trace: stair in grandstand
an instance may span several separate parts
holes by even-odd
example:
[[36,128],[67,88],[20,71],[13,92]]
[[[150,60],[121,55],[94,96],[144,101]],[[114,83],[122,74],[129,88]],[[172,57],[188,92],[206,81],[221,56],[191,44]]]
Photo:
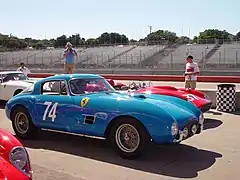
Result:
[[219,43],[215,44],[214,46],[205,56],[199,63],[201,65],[206,64],[209,59],[218,51],[221,46],[221,44],[217,44]]
[[179,41],[173,44],[170,44],[158,52],[149,57],[142,61],[141,60],[141,65],[142,67],[153,66],[157,66],[159,61],[161,61],[164,57],[168,56],[171,52],[175,51],[181,44],[182,46],[182,41]]
[[116,55],[108,60],[106,64],[109,64],[110,63],[115,59],[125,54],[126,54],[136,48],[138,46],[134,46],[129,49]]

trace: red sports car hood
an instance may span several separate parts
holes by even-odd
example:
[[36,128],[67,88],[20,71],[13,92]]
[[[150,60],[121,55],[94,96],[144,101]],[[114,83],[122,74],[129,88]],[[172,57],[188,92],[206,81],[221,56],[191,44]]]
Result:
[[180,98],[186,100],[190,101],[199,108],[208,103],[212,101],[210,99],[206,99],[204,93],[201,92],[196,90],[190,89],[181,88],[177,88],[170,86],[154,86],[150,87],[144,88],[137,90],[137,93],[152,94],[158,94],[172,96]]

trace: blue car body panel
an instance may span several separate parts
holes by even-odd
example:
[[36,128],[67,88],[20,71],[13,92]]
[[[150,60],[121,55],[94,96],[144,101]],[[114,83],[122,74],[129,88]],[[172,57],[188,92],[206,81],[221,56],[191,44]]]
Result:
[[[171,125],[175,122],[178,124],[179,130],[182,130],[183,126],[190,121],[199,121],[200,110],[191,103],[175,97],[160,95],[147,95],[135,94],[131,95],[119,93],[115,91],[109,92],[101,92],[89,94],[85,94],[76,96],[72,94],[62,96],[58,95],[44,95],[40,93],[41,84],[47,81],[62,80],[68,81],[75,78],[80,78],[84,79],[88,78],[102,78],[101,76],[89,74],[75,74],[71,75],[62,75],[49,77],[36,82],[34,85],[33,91],[29,93],[22,93],[10,99],[6,105],[5,111],[8,118],[11,119],[11,113],[13,108],[17,105],[21,105],[27,108],[35,126],[42,128],[74,133],[85,134],[93,136],[105,137],[105,132],[109,124],[117,118],[121,116],[129,116],[134,118],[141,122],[149,133],[155,143],[172,143],[174,138],[171,134]],[[52,107],[56,102],[56,116],[54,120],[49,116]],[[88,101],[84,107],[79,106],[84,98],[88,98]],[[45,114],[47,118],[43,118]],[[49,107],[47,111],[46,110],[49,104]],[[45,102],[49,103],[47,106]]]

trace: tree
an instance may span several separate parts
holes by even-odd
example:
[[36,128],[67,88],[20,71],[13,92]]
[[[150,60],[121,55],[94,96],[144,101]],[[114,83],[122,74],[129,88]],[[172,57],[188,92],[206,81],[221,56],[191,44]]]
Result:
[[201,32],[200,32],[198,37],[194,39],[195,41],[196,39],[197,43],[204,44],[210,43],[212,44],[216,43],[216,41],[217,39],[219,43],[223,43],[223,41],[228,40],[230,40],[230,35],[232,35],[225,30],[222,31],[217,29],[206,29],[205,31]]
[[150,42],[153,43],[160,43],[160,44],[165,42],[166,41],[171,42],[169,43],[173,43],[175,42],[179,39],[176,35],[176,33],[168,31],[169,30],[158,30],[158,31],[150,33],[151,34],[148,34],[146,38],[145,39],[145,40]]
[[106,33],[102,33],[100,37],[97,38],[97,39],[99,42],[99,44],[103,44],[107,45],[114,44],[125,44],[129,42],[128,38],[123,34],[121,35],[118,33],[113,33],[115,32],[108,34],[110,33],[104,32]]
[[239,41],[240,39],[240,31],[235,35],[234,39],[235,41]]

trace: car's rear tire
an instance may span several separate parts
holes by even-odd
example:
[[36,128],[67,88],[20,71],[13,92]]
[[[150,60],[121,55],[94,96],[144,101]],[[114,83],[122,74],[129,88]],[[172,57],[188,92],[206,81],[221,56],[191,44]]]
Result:
[[13,96],[15,96],[23,91],[24,90],[18,89],[14,92]]
[[117,120],[116,121],[111,128],[109,132],[108,138],[110,141],[113,148],[117,154],[123,158],[128,159],[134,159],[140,156],[145,152],[150,141],[150,137],[147,131],[143,125],[135,119],[130,117],[125,117]]
[[32,123],[32,119],[27,109],[23,107],[16,107],[13,111],[11,117],[12,122],[12,126],[16,135],[20,138],[23,139],[31,139],[35,137],[38,131],[38,128]]

